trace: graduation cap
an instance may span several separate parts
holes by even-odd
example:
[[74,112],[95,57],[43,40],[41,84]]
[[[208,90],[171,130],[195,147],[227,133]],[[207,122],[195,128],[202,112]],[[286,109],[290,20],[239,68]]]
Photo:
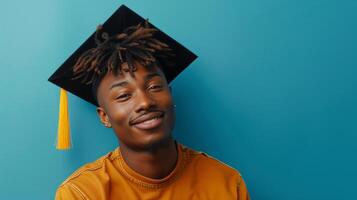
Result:
[[[168,82],[169,83],[191,63],[198,57],[196,55],[136,13],[124,5],[121,5],[104,24],[99,27],[51,76],[48,80],[61,88],[60,93],[60,101],[57,144],[56,148],[61,150],[70,149],[71,145],[68,108],[67,91],[97,106],[99,106],[92,89],[98,82],[90,77],[88,82],[88,77],[83,77],[83,73],[78,73],[78,65],[91,68],[91,64],[85,65],[80,63],[82,58],[103,47],[103,44],[111,38],[117,41],[115,48],[120,48],[124,51],[117,56],[112,58],[108,57],[106,59],[112,59],[119,65],[125,60],[129,62],[127,59],[123,59],[121,55],[126,56],[125,51],[129,41],[134,37],[132,31],[127,29],[144,28],[146,28],[150,36],[148,45],[144,46],[148,52],[137,51],[134,55],[139,61],[142,55],[145,58],[156,60],[161,64],[161,68]],[[169,62],[171,66],[165,66],[165,62],[160,61],[168,61],[164,57],[160,59],[160,50],[169,50],[172,55]],[[99,74],[103,72],[99,63],[96,70],[92,70],[91,76],[96,77],[92,74]],[[131,46],[135,46],[139,42],[147,42],[137,38],[136,42],[131,40]],[[128,37],[128,33],[132,33],[132,35]],[[87,70],[82,68],[82,72]],[[143,37],[148,35],[142,34]],[[141,59],[142,62],[146,59]]]

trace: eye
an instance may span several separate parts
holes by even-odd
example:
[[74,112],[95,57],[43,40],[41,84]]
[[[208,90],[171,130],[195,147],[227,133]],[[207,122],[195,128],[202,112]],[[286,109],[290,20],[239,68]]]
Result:
[[124,101],[130,98],[131,96],[131,94],[129,93],[123,93],[125,94],[121,94],[115,98],[117,99],[115,100]]
[[152,91],[158,91],[162,89],[164,87],[161,85],[157,84],[155,85],[151,85],[148,89]]

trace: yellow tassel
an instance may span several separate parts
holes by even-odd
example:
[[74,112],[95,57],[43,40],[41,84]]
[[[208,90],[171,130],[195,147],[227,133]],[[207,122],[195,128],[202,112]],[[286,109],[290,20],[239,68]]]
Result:
[[59,150],[67,150],[71,148],[71,144],[70,127],[69,119],[68,106],[68,102],[67,91],[61,88],[60,93],[59,113],[58,127],[57,144],[56,148]]

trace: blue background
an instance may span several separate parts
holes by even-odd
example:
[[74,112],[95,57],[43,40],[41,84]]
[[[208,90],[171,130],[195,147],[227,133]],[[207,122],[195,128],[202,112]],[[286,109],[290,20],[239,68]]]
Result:
[[106,129],[100,124],[95,112],[95,107],[72,95],[69,96],[71,125],[74,149],[67,152],[56,151],[54,146],[57,126],[59,89],[46,80],[52,73],[95,29],[96,25],[103,22],[123,3],[134,10],[197,54],[199,58],[179,77],[172,83],[173,93],[177,107],[177,124],[174,133],[179,141],[193,148],[204,151],[238,169],[243,174],[253,199],[258,200],[336,199],[356,199],[357,157],[357,105],[356,77],[357,69],[357,1],[351,0],[248,0],[227,0],[223,1],[203,0],[102,1],[72,0],[2,0],[0,8],[0,66],[1,70],[0,87],[1,93],[0,138],[0,199],[53,199],[56,187],[79,166],[96,159],[116,147],[117,141],[110,129]]

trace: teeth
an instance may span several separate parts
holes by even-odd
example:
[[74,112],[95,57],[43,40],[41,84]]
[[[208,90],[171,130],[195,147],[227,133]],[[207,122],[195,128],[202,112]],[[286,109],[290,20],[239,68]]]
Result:
[[142,122],[145,123],[149,123],[153,121],[158,120],[158,118],[152,118],[152,119]]
[[151,123],[162,118],[162,116],[158,116],[153,118],[140,122],[139,124],[146,124]]

